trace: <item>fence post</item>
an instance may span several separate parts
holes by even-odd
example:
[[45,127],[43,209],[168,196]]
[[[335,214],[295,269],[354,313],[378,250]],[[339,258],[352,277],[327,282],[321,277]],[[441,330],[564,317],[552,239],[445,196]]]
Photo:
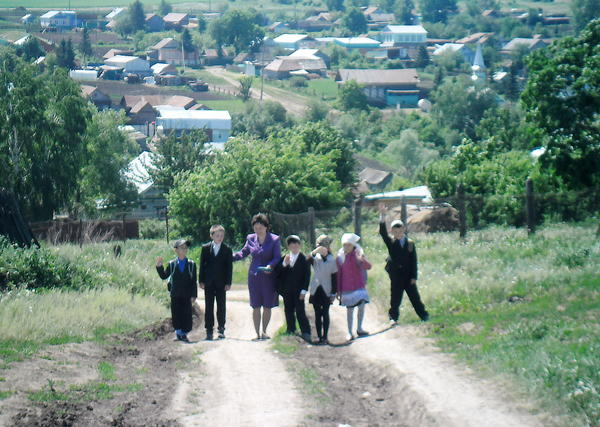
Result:
[[403,195],[401,197],[401,219],[405,226],[407,226],[407,214],[406,197],[407,196]]
[[362,199],[359,197],[355,199],[354,204],[355,204],[354,209],[355,209],[354,228],[355,229],[354,233],[360,236],[361,234],[361,211],[362,211],[361,207]]
[[126,214],[125,212],[125,208],[123,208],[122,217],[122,237],[124,244],[126,241],[126,237],[125,220]]
[[461,182],[457,187],[458,208],[459,212],[459,218],[460,228],[459,226],[460,234],[460,238],[462,239],[466,238],[467,230],[466,220],[465,201],[465,193],[464,186]]
[[532,178],[527,178],[526,183],[526,215],[528,234],[535,234],[535,209],[534,205],[535,201],[534,190],[534,184]]
[[310,247],[314,247],[316,242],[315,227],[315,214],[313,206],[308,208],[309,220],[309,239],[312,246]]
[[165,207],[165,214],[166,232],[166,239],[168,245],[169,243],[169,232],[168,215],[168,207]]

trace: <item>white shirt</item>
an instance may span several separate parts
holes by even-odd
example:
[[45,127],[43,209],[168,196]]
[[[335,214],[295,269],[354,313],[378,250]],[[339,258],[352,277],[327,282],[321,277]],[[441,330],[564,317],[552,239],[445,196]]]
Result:
[[212,244],[213,248],[214,255],[216,256],[218,253],[220,249],[221,244],[217,244],[213,242]]

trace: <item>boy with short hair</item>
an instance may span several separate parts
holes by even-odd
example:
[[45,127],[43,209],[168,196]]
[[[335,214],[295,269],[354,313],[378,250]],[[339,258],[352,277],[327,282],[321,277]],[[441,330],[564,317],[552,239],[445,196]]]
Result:
[[406,228],[404,224],[401,220],[396,220],[392,221],[390,231],[394,238],[390,238],[386,229],[386,206],[382,201],[379,205],[380,219],[380,234],[387,247],[389,254],[385,268],[391,280],[391,292],[389,316],[392,325],[397,323],[399,316],[399,308],[401,304],[404,290],[406,291],[415,311],[422,321],[427,321],[429,318],[429,314],[421,300],[417,287],[417,256],[414,242],[405,236]]
[[215,321],[214,316],[214,303],[216,298],[217,308],[218,338],[225,339],[226,305],[226,292],[230,290],[232,282],[232,250],[228,245],[223,242],[225,234],[225,230],[223,226],[219,225],[213,225],[210,230],[210,234],[212,241],[202,246],[200,261],[200,272],[199,276],[200,286],[204,290],[205,296],[205,317],[206,339],[213,340],[213,330]]
[[157,257],[156,262],[156,268],[159,275],[163,280],[169,279],[168,288],[170,292],[172,321],[176,334],[177,340],[185,342],[189,342],[187,335],[192,329],[193,324],[192,317],[192,304],[197,297],[197,272],[196,263],[192,260],[187,258],[188,249],[191,245],[190,241],[183,239],[179,239],[172,244],[177,257],[169,262],[165,271],[162,257]]
[[305,311],[305,296],[308,291],[310,280],[310,266],[304,254],[300,251],[302,244],[301,238],[296,235],[289,235],[286,240],[286,244],[290,252],[282,258],[275,268],[275,273],[279,282],[279,289],[284,301],[284,306],[287,328],[287,333],[292,334],[296,332],[296,318],[297,318],[301,331],[303,339],[307,342],[311,343],[311,333],[310,324]]

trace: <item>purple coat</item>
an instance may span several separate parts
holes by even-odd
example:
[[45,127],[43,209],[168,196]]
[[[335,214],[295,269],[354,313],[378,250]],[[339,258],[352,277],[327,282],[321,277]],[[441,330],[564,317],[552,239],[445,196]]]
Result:
[[260,245],[256,234],[251,234],[247,236],[247,240],[242,250],[233,255],[233,261],[237,261],[245,258],[249,255],[252,255],[252,260],[249,268],[248,277],[248,283],[250,298],[250,304],[253,308],[264,307],[271,308],[279,305],[279,296],[275,289],[273,273],[268,274],[257,270],[260,267],[265,267],[270,265],[273,270],[281,257],[281,248],[279,236],[268,232],[265,241]]

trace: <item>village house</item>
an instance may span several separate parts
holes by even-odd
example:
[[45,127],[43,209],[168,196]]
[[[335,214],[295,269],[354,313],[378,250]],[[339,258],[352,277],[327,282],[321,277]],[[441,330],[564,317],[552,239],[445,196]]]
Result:
[[380,32],[381,47],[395,50],[395,54],[389,54],[388,57],[415,58],[419,48],[427,43],[427,31],[420,25],[409,26],[405,25],[387,25]]
[[76,12],[72,11],[65,11],[49,11],[40,17],[40,24],[43,29],[55,28],[65,30],[71,29],[77,26],[77,17]]
[[395,19],[393,13],[386,13],[378,7],[374,6],[367,7],[363,7],[362,10],[365,17],[367,21],[367,24],[370,30],[380,29],[392,23]]
[[189,25],[190,17],[188,14],[182,13],[177,13],[171,12],[164,16],[163,21],[164,19],[164,30],[172,30],[181,31],[185,26]]
[[417,85],[420,81],[416,69],[394,69],[390,70],[372,69],[340,69],[336,76],[336,81],[338,85],[342,85],[351,80],[355,80],[359,84],[364,85],[364,92],[367,96],[369,104],[376,106],[395,106],[415,108],[419,100],[419,90]]
[[292,75],[300,75],[317,74],[321,76],[326,76],[327,67],[323,58],[315,56],[307,57],[279,56],[262,70],[265,78],[281,80],[288,78]]
[[135,185],[138,193],[138,206],[133,208],[133,211],[128,216],[131,218],[164,218],[169,204],[165,196],[163,191],[154,185],[149,172],[155,167],[154,165],[156,154],[144,150],[141,154],[130,162],[127,168],[122,171],[123,175],[127,180]]
[[196,101],[192,98],[179,95],[124,95],[119,102],[119,106],[125,110],[128,117],[127,124],[132,125],[138,130],[146,134],[150,133],[147,125],[156,121],[159,107],[165,107],[181,109],[188,109],[196,105]]
[[151,76],[151,71],[149,62],[144,59],[134,56],[129,56],[117,55],[105,60],[105,66],[112,67],[115,69],[122,69],[124,75],[131,74],[135,74],[140,77]]
[[122,17],[126,15],[126,9],[123,7],[114,7],[112,11],[105,16],[106,20],[111,21],[113,21],[120,17]]
[[315,59],[320,58],[324,61],[328,70],[330,67],[330,60],[329,56],[322,52],[318,49],[299,49],[292,53],[287,57],[292,58],[304,58]]
[[145,18],[146,26],[146,30],[149,32],[158,32],[163,31],[165,27],[165,23],[164,19],[155,13],[147,13]]
[[20,18],[20,22],[24,25],[32,24],[35,20],[35,16],[32,14],[27,14]]
[[125,56],[133,56],[134,52],[133,50],[110,49],[110,50],[105,53],[102,58],[104,60],[111,58],[118,55]]
[[479,32],[457,40],[454,42],[460,44],[464,44],[481,43],[479,44],[485,43],[488,39],[494,35],[494,33],[489,33]]
[[474,63],[475,53],[464,44],[454,43],[447,43],[442,45],[436,45],[435,49],[432,54],[434,58],[443,56],[448,54],[458,52],[462,55],[463,61],[472,64]]
[[350,37],[348,38],[334,38],[333,41],[336,45],[346,48],[350,51],[355,50],[359,50],[362,55],[365,55],[367,52],[379,49],[382,42],[366,37]]
[[520,45],[526,46],[531,51],[549,46],[553,41],[549,39],[542,39],[540,36],[532,38],[515,38],[503,46],[500,53],[504,57],[510,58],[513,51]]
[[359,183],[363,184],[369,191],[382,190],[391,182],[393,178],[392,172],[375,169],[369,167],[365,167],[358,175]]
[[268,27],[268,31],[272,33],[276,33],[277,34],[282,33],[288,30],[288,25],[284,23],[280,22],[274,22]]
[[190,66],[195,66],[199,65],[199,54],[197,48],[190,52],[182,52],[181,44],[173,38],[164,38],[147,52],[147,59],[150,60],[163,62],[179,66],[183,66],[182,56],[184,57],[185,65]]
[[111,98],[96,87],[87,85],[81,85],[82,95],[91,102],[97,107],[98,111],[102,111],[111,108],[112,103]]
[[294,51],[303,48],[313,48],[317,46],[318,42],[313,38],[305,34],[283,34],[273,39],[274,42],[286,50]]
[[208,142],[215,148],[221,148],[225,142],[229,139],[231,128],[231,117],[228,111],[208,110],[193,110],[177,109],[157,107],[159,114],[156,119],[157,131],[157,135],[169,135],[173,130],[179,136],[182,131],[199,130],[204,130],[208,137]]
[[298,30],[310,32],[322,31],[331,29],[333,23],[330,21],[328,12],[322,12],[317,15],[309,17],[303,20],[299,20],[294,23],[293,27]]
[[202,57],[201,63],[205,66],[220,65],[232,64],[233,62],[234,56],[230,54],[226,48],[222,48],[221,53],[223,54],[219,56],[217,49],[209,48],[204,50]]

